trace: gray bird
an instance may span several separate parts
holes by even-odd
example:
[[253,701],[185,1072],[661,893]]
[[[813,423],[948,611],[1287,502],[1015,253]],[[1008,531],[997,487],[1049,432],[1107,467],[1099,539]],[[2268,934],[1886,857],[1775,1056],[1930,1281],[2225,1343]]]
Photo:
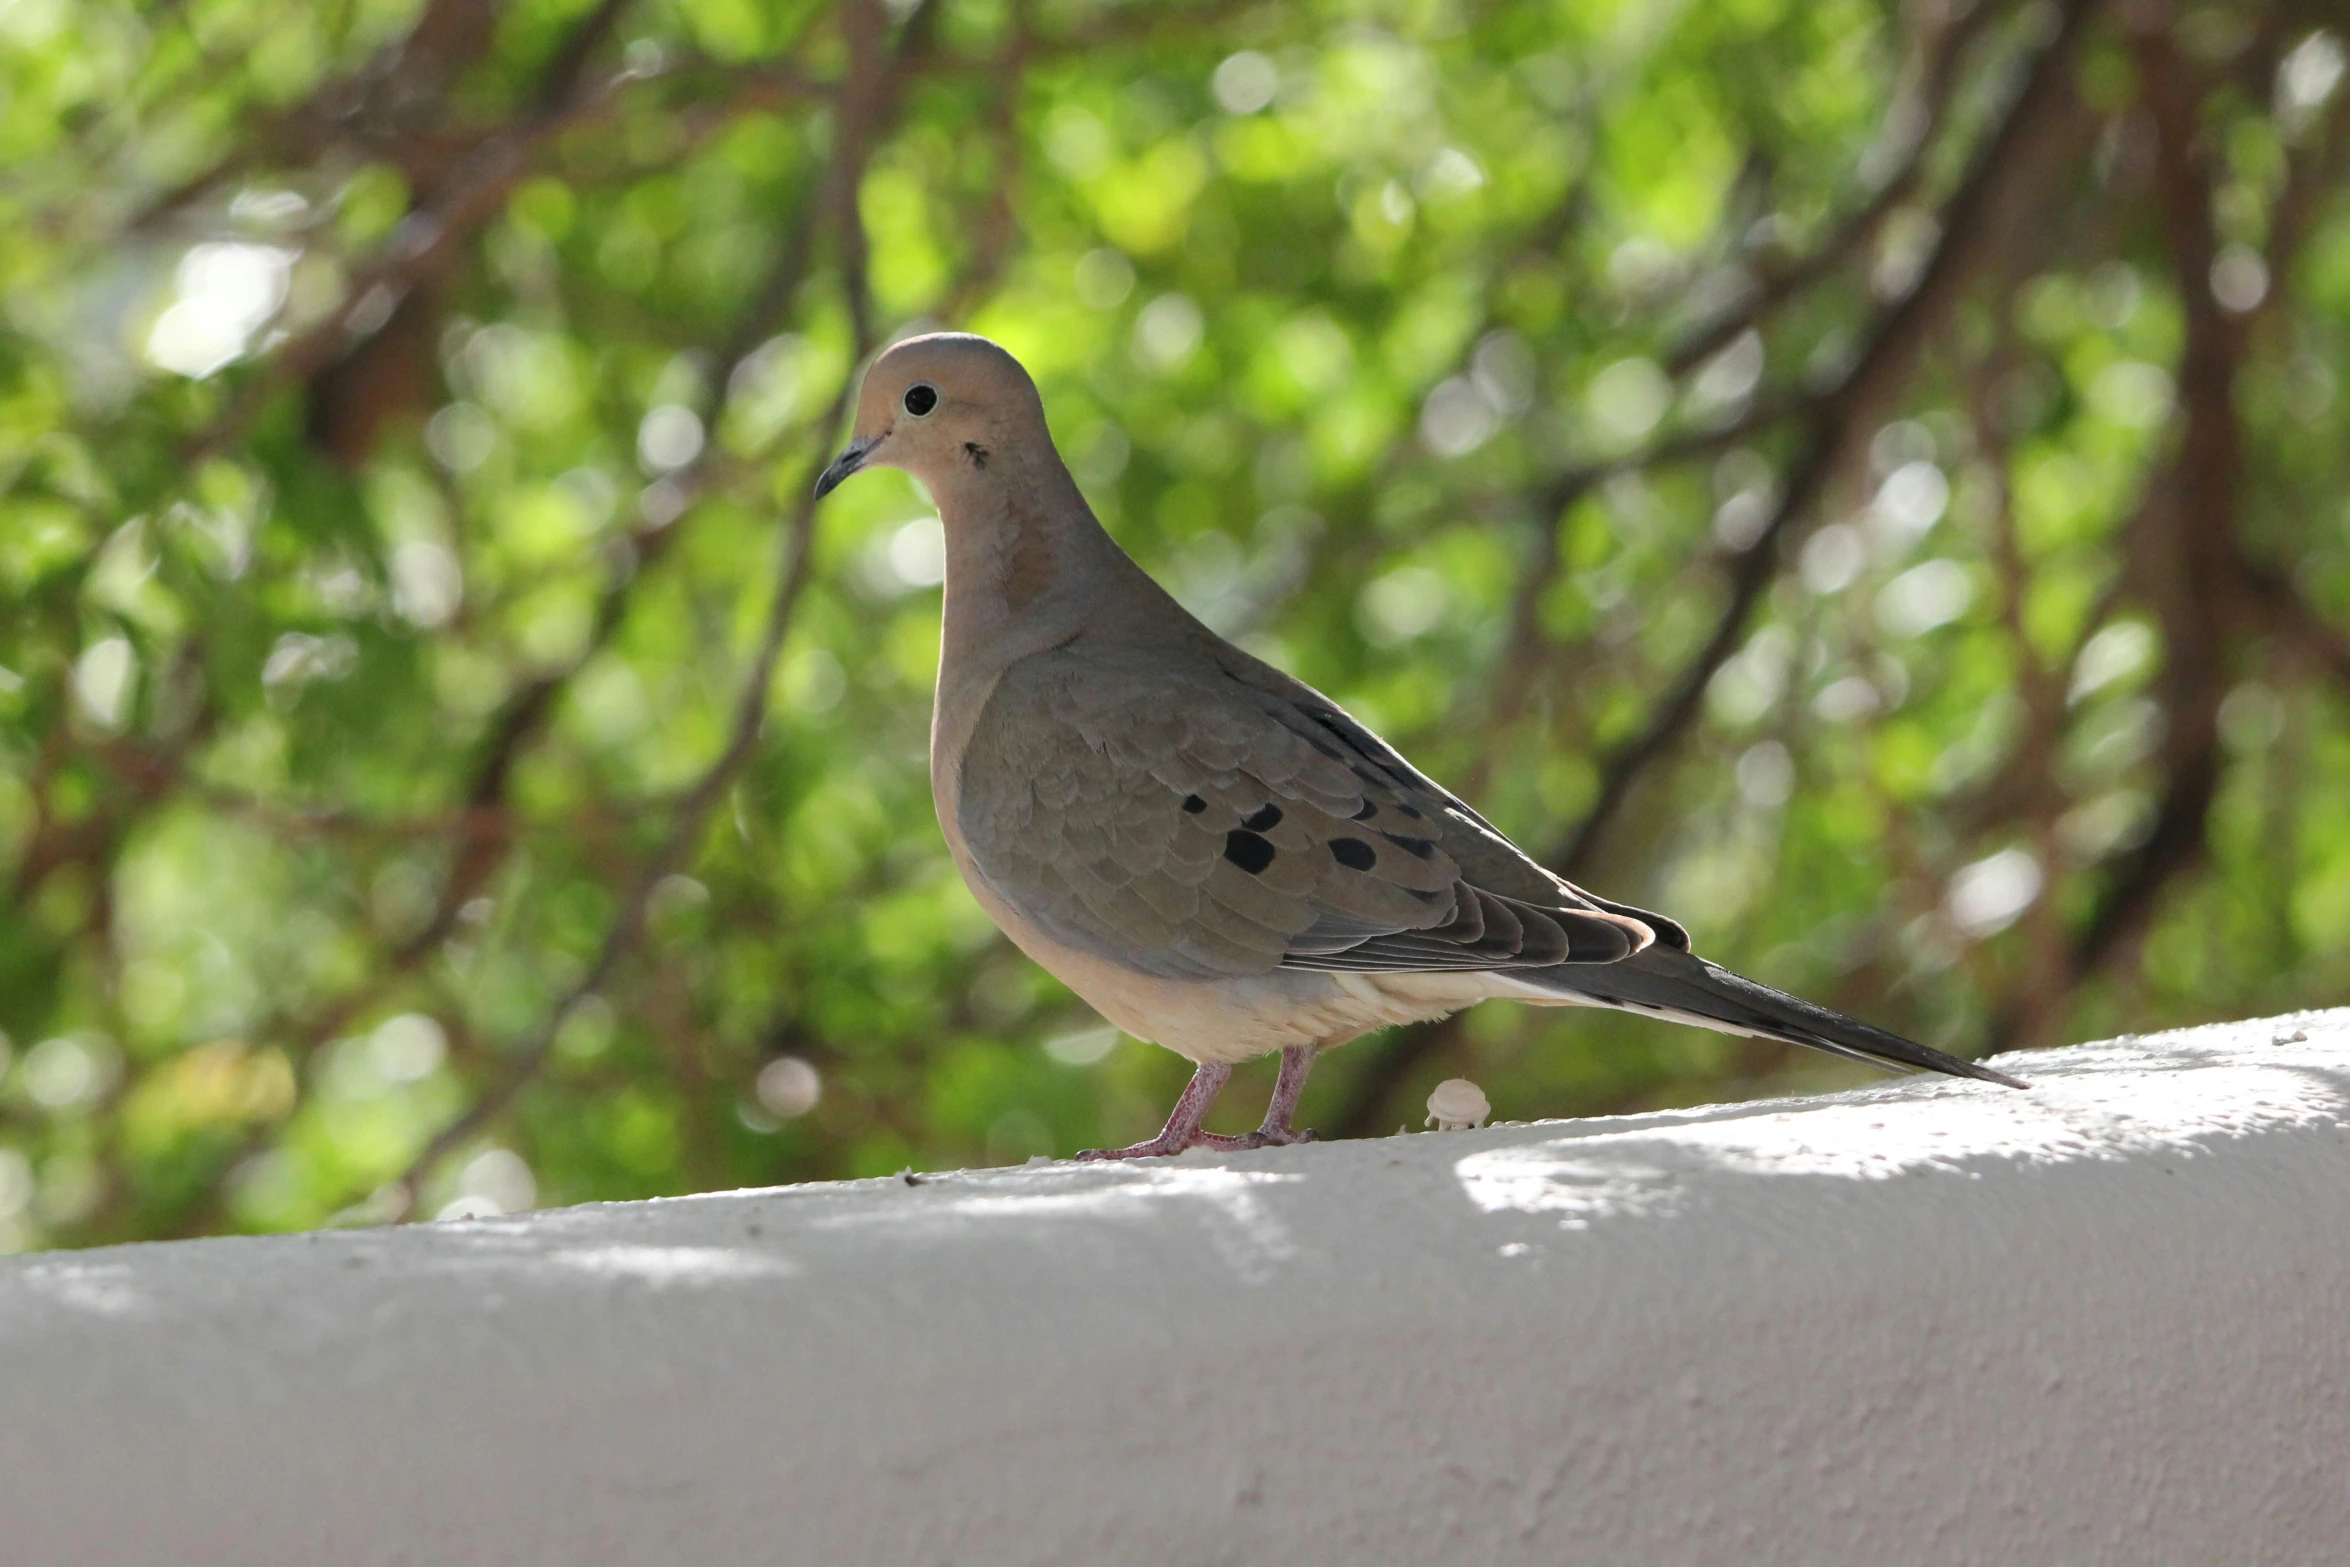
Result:
[[[1013,356],[981,336],[939,333],[899,342],[877,358],[861,387],[852,442],[816,483],[820,497],[863,468],[907,470],[936,500],[947,538],[943,638],[930,750],[934,802],[949,849],[976,899],[1013,942],[1121,1029],[1193,1060],[1197,1070],[1160,1133],[1146,1142],[1079,1157],[1126,1158],[1299,1142],[1290,1123],[1316,1054],[1378,1028],[1439,1017],[1486,998],[1613,1007],[1806,1046],[1871,1064],[1921,1068],[2021,1088],[2018,1080],[1750,981],[1697,957],[1678,923],[1592,895],[1549,872],[1327,697],[1218,637],[1158,586],[1102,529],[1054,447],[1035,384]],[[1261,1128],[1238,1139],[1203,1132],[1202,1118],[1240,1060],[1279,1050],[1278,1081]]]

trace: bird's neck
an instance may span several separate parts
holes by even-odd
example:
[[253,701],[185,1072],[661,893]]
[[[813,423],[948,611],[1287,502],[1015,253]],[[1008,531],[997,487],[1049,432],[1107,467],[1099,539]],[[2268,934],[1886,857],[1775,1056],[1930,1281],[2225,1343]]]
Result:
[[1104,531],[1056,454],[1047,445],[1024,472],[1011,466],[1010,453],[981,471],[961,470],[938,484],[924,478],[940,508],[947,544],[943,631],[931,740],[932,791],[951,845],[960,842],[954,816],[959,787],[956,769],[982,710],[1004,672],[1020,660],[1089,636],[1180,638],[1193,621]]
[[1013,661],[1096,629],[1153,624],[1184,613],[1103,530],[1066,468],[1049,448],[1024,462],[1008,451],[982,469],[964,469],[933,489],[944,522],[947,548],[941,678],[942,701],[951,682],[963,678],[992,679]]

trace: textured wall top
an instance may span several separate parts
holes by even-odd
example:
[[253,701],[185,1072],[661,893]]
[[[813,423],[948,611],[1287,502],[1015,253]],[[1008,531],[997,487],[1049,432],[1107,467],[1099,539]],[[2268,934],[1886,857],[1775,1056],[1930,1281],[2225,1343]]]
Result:
[[756,1192],[403,1229],[131,1248],[0,1261],[0,1562],[47,1563],[868,1563],[1390,1561],[2129,1563],[2338,1560],[2350,1518],[2350,1014],[2328,1012],[2010,1059],[2034,1091],[1920,1079],[1822,1098],[1102,1167],[1064,1165]]

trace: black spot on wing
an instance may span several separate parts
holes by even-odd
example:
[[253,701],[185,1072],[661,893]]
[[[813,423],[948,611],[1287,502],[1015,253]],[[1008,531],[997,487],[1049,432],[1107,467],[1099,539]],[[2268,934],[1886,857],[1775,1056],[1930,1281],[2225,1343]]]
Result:
[[1204,813],[1207,808],[1207,802],[1201,797],[1195,794],[1190,794],[1185,797],[1182,803],[1182,808],[1185,813],[1195,815]]
[[1357,871],[1369,871],[1376,865],[1376,852],[1368,842],[1357,838],[1342,837],[1332,839],[1329,844],[1330,853],[1341,866]]
[[1275,859],[1276,851],[1269,841],[1253,832],[1242,830],[1233,830],[1227,834],[1223,856],[1244,871],[1253,875],[1262,873]]
[[1433,847],[1433,840],[1382,832],[1381,836],[1393,845],[1416,858],[1424,860],[1430,857]]
[[1257,811],[1243,820],[1242,826],[1252,832],[1261,833],[1269,831],[1283,819],[1283,811],[1276,805],[1268,803]]
[[1378,805],[1373,801],[1366,799],[1359,810],[1351,816],[1350,820],[1361,821],[1369,820],[1378,813]]

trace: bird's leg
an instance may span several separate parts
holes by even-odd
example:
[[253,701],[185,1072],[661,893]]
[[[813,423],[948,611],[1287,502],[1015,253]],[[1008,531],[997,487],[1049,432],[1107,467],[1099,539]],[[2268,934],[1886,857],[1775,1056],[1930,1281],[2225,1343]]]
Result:
[[1122,1148],[1084,1151],[1075,1156],[1082,1162],[1175,1155],[1200,1142],[1211,1142],[1217,1146],[1231,1146],[1241,1140],[1214,1138],[1200,1130],[1203,1120],[1214,1099],[1229,1080],[1233,1068],[1227,1064],[1201,1062],[1179,1098],[1161,1132],[1153,1139]]
[[1276,1083],[1264,1118],[1259,1130],[1237,1141],[1244,1147],[1279,1146],[1317,1140],[1313,1130],[1292,1131],[1291,1124],[1317,1053],[1317,1046],[1306,1044],[1284,1047]]
[[1228,1136],[1200,1131],[1193,1142],[1224,1151],[1247,1151],[1270,1146],[1281,1146],[1318,1140],[1314,1130],[1293,1131],[1290,1126],[1318,1049],[1312,1045],[1284,1047],[1276,1084],[1265,1116],[1258,1130],[1238,1136]]

